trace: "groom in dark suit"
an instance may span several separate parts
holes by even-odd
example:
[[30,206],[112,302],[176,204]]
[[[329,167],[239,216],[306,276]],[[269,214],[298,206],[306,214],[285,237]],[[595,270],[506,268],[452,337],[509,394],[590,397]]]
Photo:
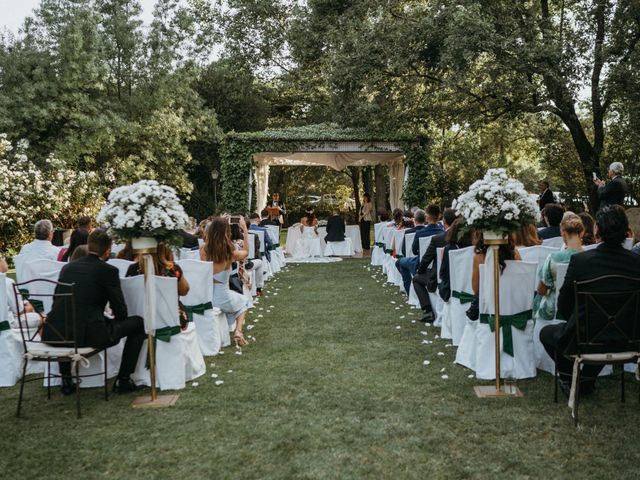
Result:
[[[540,332],[540,341],[552,359],[557,352],[557,368],[560,376],[562,389],[566,395],[570,391],[573,363],[569,356],[577,353],[575,298],[574,283],[609,275],[621,275],[637,279],[640,273],[640,257],[624,248],[623,244],[629,229],[628,219],[623,208],[617,205],[602,208],[596,215],[597,230],[602,242],[596,249],[576,254],[571,257],[563,286],[560,290],[558,300],[558,312],[569,321],[558,324],[546,326]],[[640,288],[639,284],[629,279],[615,278],[593,283],[589,288],[592,292],[609,293]],[[583,380],[580,385],[580,394],[588,394],[593,391],[596,379],[602,368],[601,365],[584,364],[582,368]],[[616,329],[609,329],[606,334],[600,334],[599,339],[601,352],[610,352],[621,351],[616,345],[621,338]],[[630,315],[626,319],[629,325],[636,324],[638,329],[640,320]],[[583,304],[577,313],[584,323],[585,312]],[[612,295],[612,301],[620,302],[619,296]],[[595,316],[600,313],[594,306]],[[594,319],[593,312],[589,318]]]
[[327,234],[325,237],[325,242],[340,242],[345,240],[345,229],[346,231],[345,223],[340,214],[340,210],[336,208],[333,211],[333,215],[328,219],[326,229]]
[[[118,269],[106,263],[111,253],[111,239],[104,230],[96,229],[88,237],[88,255],[63,267],[60,274],[59,283],[74,284],[74,296],[76,315],[76,334],[75,339],[79,347],[107,348],[116,345],[122,338],[126,338],[118,377],[114,385],[114,391],[121,393],[135,391],[137,387],[130,378],[135,368],[141,347],[146,337],[142,318],[137,316],[129,317],[120,284]],[[64,297],[57,297],[43,329],[42,339],[46,342],[59,342],[65,340],[73,340],[74,336],[71,319],[66,316],[70,307]],[[64,362],[59,364],[63,382],[62,389],[65,394],[72,394],[77,386],[72,383],[70,363]],[[108,302],[114,318],[109,318],[103,313]],[[57,286],[55,294],[66,293],[66,287]]]

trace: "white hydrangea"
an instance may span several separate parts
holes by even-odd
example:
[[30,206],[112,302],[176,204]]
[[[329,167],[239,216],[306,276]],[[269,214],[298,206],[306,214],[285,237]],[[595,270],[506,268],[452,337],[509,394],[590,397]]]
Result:
[[472,184],[468,191],[459,196],[453,203],[453,207],[459,215],[463,216],[469,225],[477,229],[490,230],[497,230],[507,232],[515,230],[521,224],[538,222],[540,218],[539,210],[536,202],[526,191],[521,182],[508,176],[505,169],[499,168],[488,170],[483,179],[477,181]]
[[103,207],[98,216],[98,222],[109,227],[116,237],[123,239],[145,236],[150,236],[165,240],[178,230],[185,229],[188,223],[188,218],[174,189],[153,180],[142,180],[134,184],[124,186],[114,189],[109,195],[107,204]]

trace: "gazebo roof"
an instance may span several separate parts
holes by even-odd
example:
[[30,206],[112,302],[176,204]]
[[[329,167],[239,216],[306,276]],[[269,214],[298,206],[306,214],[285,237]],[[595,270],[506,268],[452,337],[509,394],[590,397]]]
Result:
[[[363,128],[341,127],[334,123],[323,123],[319,124],[277,129],[268,129],[256,132],[244,132],[240,133],[232,132],[227,135],[229,140],[261,142],[290,142],[299,144],[301,142],[315,144],[315,148],[311,148],[307,151],[369,151],[373,150],[394,151],[400,151],[401,147],[394,145],[398,143],[417,142],[417,137],[403,133],[383,134],[375,133]],[[321,148],[324,143],[326,148]]]

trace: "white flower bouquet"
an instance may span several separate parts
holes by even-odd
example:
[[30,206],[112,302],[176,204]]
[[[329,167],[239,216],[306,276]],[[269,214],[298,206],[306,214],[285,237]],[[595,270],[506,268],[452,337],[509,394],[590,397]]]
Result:
[[98,222],[107,225],[112,235],[121,240],[127,240],[144,237],[151,237],[166,243],[174,244],[180,241],[179,231],[187,227],[188,218],[174,189],[170,187],[151,180],[142,180],[134,184],[116,188],[110,194],[107,202],[100,212],[97,218]]
[[452,206],[458,214],[465,218],[468,226],[475,229],[485,231],[492,231],[504,235],[514,231],[524,224],[536,223],[541,219],[537,203],[527,192],[521,182],[509,177],[503,168],[488,170],[483,179],[477,181],[472,184],[467,192],[462,194],[454,201]]

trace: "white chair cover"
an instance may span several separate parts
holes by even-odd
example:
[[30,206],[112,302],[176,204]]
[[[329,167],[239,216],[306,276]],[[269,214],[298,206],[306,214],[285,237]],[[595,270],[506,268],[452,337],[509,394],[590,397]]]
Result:
[[632,238],[626,238],[623,243],[623,247],[628,250],[631,250],[634,244],[634,239]]
[[413,253],[412,248],[413,242],[416,234],[415,233],[410,233],[405,235],[404,241],[406,246],[405,251],[406,257],[413,257],[417,256]]
[[349,257],[354,255],[354,251],[352,242],[350,238],[345,238],[345,240],[337,242],[327,242],[324,252],[324,257],[335,256],[344,256]]
[[389,263],[389,259],[394,257],[392,257],[391,253],[393,250],[394,230],[390,227],[387,227],[382,233],[384,248],[383,273],[388,275]]
[[24,270],[25,256],[21,255],[16,255],[12,257],[14,263],[16,275],[16,282],[20,283],[24,282]]
[[[438,290],[435,292],[429,292],[430,301],[432,306],[434,316],[434,320],[433,325],[437,327],[441,327],[442,323],[442,315],[444,306],[444,302],[440,296]],[[442,261],[443,257],[444,247],[437,248],[436,275],[437,280],[439,284],[439,278]]]
[[[199,349],[197,337],[193,326],[182,332],[179,327],[178,306],[177,279],[157,276],[155,280],[156,288],[156,323],[155,328],[156,338],[164,328],[178,333],[171,332],[168,336],[169,341],[156,340],[155,344],[156,372],[156,386],[162,390],[171,389],[183,389],[187,381],[204,374],[205,368],[204,359]],[[141,275],[123,279],[121,283],[126,303],[130,314],[142,315],[144,311],[144,277]],[[132,380],[138,384],[150,385],[149,371],[146,367],[148,345],[145,339]]]
[[[502,320],[500,341],[501,355],[501,374],[503,378],[511,377],[517,379],[536,377],[536,366],[533,342],[533,320],[527,319],[525,329],[521,330],[512,326],[505,326],[506,316],[527,313],[532,310],[534,289],[536,281],[536,264],[522,261],[507,261],[505,269],[500,278],[500,307]],[[475,367],[476,377],[480,379],[495,379],[495,334],[491,330],[489,325],[482,320],[483,314],[494,314],[493,260],[492,255],[487,255],[485,263],[480,270],[480,310],[481,318],[476,328],[476,346]],[[513,345],[513,356],[504,352],[505,346],[504,330],[510,329]]]
[[441,337],[451,339],[454,346],[461,345],[462,353],[459,347],[456,361],[472,369],[471,351],[473,347],[473,343],[462,346],[461,343],[467,324],[471,332],[467,332],[467,337],[473,333],[475,322],[471,322],[465,314],[470,305],[470,300],[473,296],[472,281],[472,276],[474,252],[474,247],[466,247],[466,248],[449,251],[449,269],[451,293],[447,314],[442,320]]
[[393,248],[396,253],[396,257],[404,255],[402,252],[405,240],[405,229],[401,230],[393,230]]
[[546,260],[550,253],[556,252],[560,250],[560,248],[553,247],[542,245],[537,246],[518,248],[521,258],[521,260],[527,262],[532,262],[537,264],[539,269]]
[[371,265],[376,266],[381,266],[383,262],[384,258],[384,238],[382,234],[386,222],[381,222],[374,224],[374,245],[371,254]]
[[[180,298],[186,309],[194,309],[203,313],[193,312],[192,316],[199,342],[200,350],[204,356],[217,355],[222,347],[222,340],[219,326],[216,322],[220,321],[220,310],[212,305],[213,290],[212,281],[213,263],[196,260],[182,260],[176,263],[182,268],[184,275],[190,286],[188,294]],[[226,317],[222,317],[226,328]]]
[[9,316],[10,312],[7,300],[6,278],[4,273],[0,273],[0,313],[0,387],[9,387],[14,386],[20,377],[22,362],[21,349],[19,349],[10,327],[10,320]]
[[249,232],[249,252],[248,259],[252,260],[257,258],[255,254],[255,243],[257,235],[255,232]]
[[[54,261],[46,259],[40,259],[24,263],[24,281],[29,281],[37,279],[49,280],[53,282],[57,282],[62,268],[67,263]],[[55,290],[55,284],[46,282],[35,282],[26,286],[31,295],[39,295],[33,298],[41,301],[44,307],[44,312],[47,313],[51,310],[52,304],[52,296]]]
[[108,259],[107,263],[117,268],[118,268],[120,278],[125,278],[127,273],[129,266],[135,263],[135,262],[122,259]]
[[182,248],[181,247],[179,256],[180,260],[200,260],[200,251],[198,250],[194,250]]
[[423,237],[419,238],[419,254],[420,258],[422,258],[426,252],[431,242],[432,238],[432,236],[427,236],[429,237]]
[[544,239],[542,245],[542,246],[556,248],[560,249],[560,248],[564,247],[564,242],[563,238],[561,236],[548,239]]

